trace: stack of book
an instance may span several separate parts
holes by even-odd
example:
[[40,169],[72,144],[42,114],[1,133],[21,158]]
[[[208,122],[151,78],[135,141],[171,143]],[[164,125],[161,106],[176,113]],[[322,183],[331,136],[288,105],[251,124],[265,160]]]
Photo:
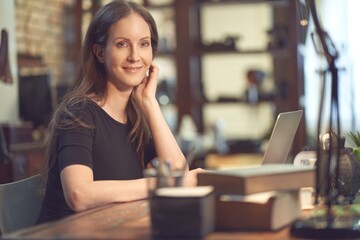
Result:
[[213,186],[216,195],[215,206],[215,227],[219,230],[277,230],[290,224],[301,216],[300,188],[315,186],[315,171],[313,167],[301,166],[296,166],[288,164],[269,164],[254,167],[209,171],[198,174],[198,185],[202,186],[209,185]]

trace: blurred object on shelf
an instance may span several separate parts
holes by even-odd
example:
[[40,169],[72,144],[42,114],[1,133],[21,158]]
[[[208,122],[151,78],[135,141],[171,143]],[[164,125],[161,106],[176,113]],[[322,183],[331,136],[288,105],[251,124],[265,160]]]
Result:
[[264,80],[264,79],[266,75],[263,71],[259,70],[250,69],[247,73],[247,78],[249,83],[256,84],[254,85],[260,86]]
[[217,120],[214,125],[214,132],[215,148],[217,153],[221,154],[225,154],[229,152],[229,146],[228,146],[224,136],[224,129],[225,125],[224,121],[220,120]]
[[262,86],[267,75],[266,75],[264,71],[256,69],[249,69],[247,72],[246,76],[247,82],[247,87],[245,91],[245,101],[246,101],[252,104],[256,104],[261,101],[273,100],[274,94],[271,92],[266,91],[262,89]]
[[250,103],[257,103],[259,100],[259,89],[265,77],[265,73],[263,71],[257,70],[253,70],[251,69],[247,71],[247,83],[246,96],[246,100]]
[[233,35],[228,35],[221,41],[215,41],[207,44],[203,43],[202,42],[202,47],[204,50],[217,51],[225,51],[229,50],[233,51],[237,50],[236,47],[236,43],[240,38],[239,36]]
[[277,26],[273,26],[275,27],[267,32],[269,37],[268,48],[268,50],[274,50],[283,49],[287,47],[288,47],[289,40],[288,38],[289,34],[288,29],[286,26],[282,26],[281,25]]

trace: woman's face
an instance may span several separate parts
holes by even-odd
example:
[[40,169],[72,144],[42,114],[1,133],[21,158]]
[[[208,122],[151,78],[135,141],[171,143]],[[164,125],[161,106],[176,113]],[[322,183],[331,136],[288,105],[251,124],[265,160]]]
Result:
[[121,19],[110,28],[106,48],[101,50],[101,58],[98,54],[98,59],[104,63],[107,75],[107,80],[111,82],[119,88],[125,90],[136,86],[140,84],[145,76],[152,62],[153,57],[151,43],[151,33],[148,25],[140,15],[136,14],[131,14],[122,19]]

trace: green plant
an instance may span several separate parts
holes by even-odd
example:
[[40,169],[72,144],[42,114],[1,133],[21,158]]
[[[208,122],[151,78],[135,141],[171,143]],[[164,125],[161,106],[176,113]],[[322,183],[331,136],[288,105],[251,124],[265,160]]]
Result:
[[360,134],[358,130],[356,133],[350,132],[349,135],[351,139],[355,144],[356,146],[353,150],[353,152],[357,157],[360,161]]

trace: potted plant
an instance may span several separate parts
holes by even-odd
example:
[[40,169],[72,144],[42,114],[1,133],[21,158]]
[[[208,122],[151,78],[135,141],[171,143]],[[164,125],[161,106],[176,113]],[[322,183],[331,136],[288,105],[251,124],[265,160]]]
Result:
[[353,152],[357,157],[359,161],[360,159],[360,134],[358,130],[356,133],[352,132],[349,133],[349,135],[352,141],[355,143],[356,147],[354,149],[353,147]]

